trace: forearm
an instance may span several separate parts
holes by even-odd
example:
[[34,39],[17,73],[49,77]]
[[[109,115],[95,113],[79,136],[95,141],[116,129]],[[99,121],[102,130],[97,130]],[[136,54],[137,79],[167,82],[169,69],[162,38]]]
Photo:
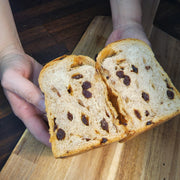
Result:
[[126,26],[133,23],[141,23],[142,10],[141,9],[141,0],[110,0],[112,14],[113,28],[116,29],[120,27]]
[[2,55],[8,52],[8,53],[12,51],[18,51],[23,52],[23,49],[20,41],[18,35],[14,21],[11,9],[8,0],[0,0],[0,30],[1,28],[0,35],[0,55]]

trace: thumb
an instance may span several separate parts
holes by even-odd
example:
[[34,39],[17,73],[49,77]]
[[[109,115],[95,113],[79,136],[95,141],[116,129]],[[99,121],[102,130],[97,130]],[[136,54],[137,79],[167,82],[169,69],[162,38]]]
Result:
[[45,106],[44,97],[42,93],[38,87],[30,81],[24,77],[20,74],[15,71],[12,70],[7,72],[9,74],[5,75],[1,82],[3,87],[19,96],[20,97],[31,104],[32,104],[42,112],[45,113]]

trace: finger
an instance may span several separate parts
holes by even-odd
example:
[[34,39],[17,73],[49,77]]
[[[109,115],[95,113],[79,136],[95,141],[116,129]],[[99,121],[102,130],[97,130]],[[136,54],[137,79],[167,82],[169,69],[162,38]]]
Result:
[[7,91],[5,93],[8,99],[15,114],[17,116],[22,120],[25,125],[34,136],[35,138],[44,144],[50,147],[51,145],[49,142],[50,135],[49,134],[47,125],[43,119],[42,120],[41,116],[32,105],[28,103],[16,95],[11,92]]
[[23,99],[28,102],[32,104],[38,108],[40,110],[45,113],[45,106],[44,97],[42,93],[38,87],[30,81],[22,76],[22,75],[13,70],[9,70],[7,73],[9,74],[3,77],[5,77],[2,81],[2,86],[8,90],[16,94]]

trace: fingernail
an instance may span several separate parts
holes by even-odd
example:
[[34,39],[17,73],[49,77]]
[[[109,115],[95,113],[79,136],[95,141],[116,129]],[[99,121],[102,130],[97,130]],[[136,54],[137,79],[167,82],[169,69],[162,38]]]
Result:
[[41,99],[39,102],[39,104],[38,109],[43,112],[45,113],[46,112],[45,109],[45,103],[44,99]]

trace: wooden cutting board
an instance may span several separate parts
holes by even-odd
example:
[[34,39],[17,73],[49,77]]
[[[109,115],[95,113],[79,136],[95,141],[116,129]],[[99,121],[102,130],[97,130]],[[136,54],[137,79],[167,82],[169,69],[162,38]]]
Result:
[[[126,143],[115,143],[75,156],[63,159],[55,159],[52,154],[51,149],[46,147],[40,143],[26,130],[21,138],[1,172],[0,177],[1,180],[13,179],[22,180],[27,179],[34,180],[38,179],[49,180],[59,180],[63,179],[70,180],[115,180],[164,180],[180,180],[180,116],[179,116],[133,139]],[[153,49],[160,63],[171,77],[176,87],[180,90],[180,65],[179,61],[180,57],[180,42],[155,27],[151,27],[149,34]],[[111,21],[109,17],[95,17],[72,54],[81,54],[88,55],[94,58],[97,53],[103,48],[107,38],[112,29]]]

